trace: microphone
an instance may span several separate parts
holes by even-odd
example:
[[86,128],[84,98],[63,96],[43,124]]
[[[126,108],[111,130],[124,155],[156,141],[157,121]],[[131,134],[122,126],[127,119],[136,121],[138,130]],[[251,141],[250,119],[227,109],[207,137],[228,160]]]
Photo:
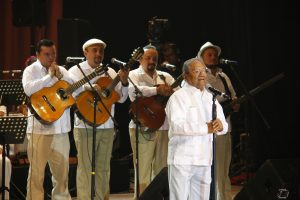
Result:
[[117,58],[112,58],[111,60],[111,64],[112,63],[121,67],[125,67],[126,65],[126,63],[116,59]]
[[220,57],[219,63],[222,64],[236,65],[238,65],[238,62],[237,61],[229,60],[221,58]]
[[171,64],[165,63],[164,63],[160,66],[163,68],[165,68],[171,71],[175,71],[176,70],[176,66]]
[[13,70],[10,72],[15,73],[21,73],[23,71],[21,70]]
[[230,96],[225,93],[224,93],[220,91],[215,88],[211,87],[211,85],[209,84],[207,84],[206,87],[209,91],[215,95],[217,95],[221,96],[226,99],[230,99]]
[[66,60],[66,62],[81,62],[85,60],[85,57],[67,57]]
[[10,72],[10,70],[2,70],[2,73],[5,74],[9,74]]

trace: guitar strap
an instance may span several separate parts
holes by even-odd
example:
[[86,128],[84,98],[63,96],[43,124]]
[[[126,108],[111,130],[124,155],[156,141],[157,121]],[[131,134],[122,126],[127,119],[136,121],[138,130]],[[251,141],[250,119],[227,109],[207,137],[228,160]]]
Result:
[[165,84],[167,84],[166,81],[166,77],[162,74],[158,74],[158,76],[159,76],[161,80],[163,80]]
[[219,74],[218,74],[221,79],[222,82],[225,88],[225,93],[230,95],[231,99],[232,97],[232,95],[230,91],[226,80],[225,77],[222,76],[220,72]]

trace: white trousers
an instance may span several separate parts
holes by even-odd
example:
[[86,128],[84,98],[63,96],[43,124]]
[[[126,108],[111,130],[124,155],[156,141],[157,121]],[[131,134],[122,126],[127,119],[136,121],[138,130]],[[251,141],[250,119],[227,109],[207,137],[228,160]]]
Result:
[[210,191],[211,175],[211,166],[206,166],[184,165],[168,165],[169,194],[170,193],[169,199],[172,200],[209,200]]
[[[9,160],[6,156],[5,158],[5,185],[8,189],[10,188],[10,184],[11,176],[12,167],[10,159]],[[2,155],[0,155],[0,185],[2,188]],[[8,200],[9,198],[9,193],[6,189],[5,191],[5,200]],[[0,196],[2,200],[2,193]]]
[[[110,191],[109,185],[110,179],[110,165],[112,150],[114,134],[114,128],[108,129],[96,129],[95,148],[95,170],[94,174],[95,182],[95,200],[108,200]],[[92,158],[93,130],[90,128],[86,129],[80,128],[74,128],[74,138],[77,150],[77,154],[78,160],[76,181],[77,187],[77,200],[87,200],[91,199],[91,190],[92,168]]]
[[27,134],[28,138],[28,146],[27,150],[28,154],[28,158],[30,162],[27,184],[27,193],[26,200],[44,200],[44,190],[43,186],[45,173],[45,168],[47,163],[49,164],[50,170],[52,174],[52,182],[53,186],[52,193],[52,200],[71,200],[68,188],[69,159],[69,154],[70,146],[68,133],[63,133],[61,134],[50,135],[34,134]]
[[216,167],[217,173],[217,190],[216,188],[217,196],[217,200],[232,200],[231,189],[231,182],[229,176],[229,174],[231,159],[232,150],[231,145],[231,135],[232,134],[228,133],[224,135],[218,135],[216,138],[216,163],[217,169]]
[[[162,131],[157,131],[150,134],[153,136],[149,139],[147,135],[139,133],[139,140],[138,149],[139,153],[138,158],[139,170],[138,168],[139,176],[139,184],[140,194],[144,193],[143,192],[155,177],[163,168],[167,166],[168,144],[168,133],[167,129]],[[129,129],[131,145],[133,153],[133,157],[135,173],[135,190],[136,188],[136,166],[135,162],[136,156],[136,148],[135,129],[131,128]],[[134,199],[136,199],[136,190],[134,193]]]

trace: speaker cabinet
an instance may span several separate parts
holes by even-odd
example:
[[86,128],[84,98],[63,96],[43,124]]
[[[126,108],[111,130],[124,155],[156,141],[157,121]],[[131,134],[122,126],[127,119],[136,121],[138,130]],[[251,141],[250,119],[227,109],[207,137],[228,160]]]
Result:
[[[89,39],[90,39],[93,34],[92,29],[92,27],[89,21],[81,19],[61,19],[59,20],[58,21],[58,61],[60,65],[62,65],[66,64],[68,69],[71,66],[66,63],[65,64],[66,57],[70,56],[75,57],[81,57],[83,56],[82,45]],[[72,67],[75,63],[71,63]]]
[[166,167],[165,166],[153,180],[141,195],[140,194],[139,200],[168,200],[169,198],[169,194],[168,175],[168,168]]
[[275,159],[267,160],[258,170],[256,174],[245,186],[237,195],[233,200],[271,200],[284,199],[293,200],[300,199],[300,158],[295,159]]

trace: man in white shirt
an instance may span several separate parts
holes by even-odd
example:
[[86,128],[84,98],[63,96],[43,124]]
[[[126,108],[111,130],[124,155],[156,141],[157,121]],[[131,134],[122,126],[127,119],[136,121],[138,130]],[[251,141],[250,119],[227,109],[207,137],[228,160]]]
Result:
[[[42,124],[34,115],[32,117],[30,111],[27,126],[27,133],[28,143],[27,152],[30,165],[28,174],[27,191],[26,200],[40,200],[44,199],[44,190],[43,185],[46,165],[48,162],[52,175],[52,180],[53,186],[52,195],[52,199],[69,200],[71,199],[68,189],[69,156],[70,145],[68,133],[71,129],[70,114],[70,109],[66,108],[60,118],[50,124]],[[47,39],[43,39],[36,45],[36,51],[37,61],[25,68],[23,75],[22,82],[25,94],[30,97],[34,93],[39,91],[45,87],[51,87],[58,81],[62,79],[72,84],[72,79],[69,77],[66,69],[56,64],[56,48],[53,42]]]
[[[74,130],[74,138],[77,150],[77,156],[78,160],[76,181],[77,187],[77,200],[86,200],[91,198],[92,158],[93,131],[94,95],[88,95],[92,93],[88,83],[76,90],[74,94],[77,98],[77,103],[78,115],[75,115]],[[101,200],[107,200],[109,196],[110,164],[114,134],[114,123],[112,119],[100,102],[97,102],[96,117],[95,154],[95,187],[95,198]],[[114,102],[124,103],[128,96],[128,70],[119,70],[117,74],[114,69],[108,67],[107,72],[103,75],[94,77],[90,82],[101,98],[111,115],[114,116],[115,108]],[[98,39],[94,38],[85,42],[82,47],[86,59],[87,60],[79,64],[84,73],[88,75],[94,72],[97,68],[101,68],[104,57],[104,52],[107,44]],[[72,78],[76,82],[84,77],[77,64],[69,69],[70,74]],[[110,88],[107,98],[103,96],[103,91],[111,86],[111,83],[117,80],[116,85]],[[112,97],[116,95],[117,98]]]
[[212,121],[212,114],[213,96],[205,89],[207,81],[206,67],[201,59],[193,58],[184,62],[183,67],[183,71],[185,82],[182,88],[173,93],[168,102],[166,108],[166,113],[170,127],[169,129],[168,162],[170,200],[208,200],[210,195],[211,169],[213,154],[212,141],[213,143],[213,133],[218,134],[225,134],[227,130],[228,125],[225,119],[221,105],[216,100],[216,119]]
[[[231,116],[230,118],[231,111],[235,112],[239,112],[240,105],[234,101],[237,97],[236,98],[236,93],[229,77],[222,70],[219,66],[219,58],[221,53],[221,49],[219,46],[215,45],[210,42],[205,42],[201,47],[197,55],[197,57],[203,60],[204,64],[208,67],[207,76],[207,80],[210,85],[220,91],[229,95],[232,101],[230,103],[230,111],[227,111],[229,109],[225,109],[224,112],[228,125],[228,129],[227,134],[221,135],[216,136],[216,166],[213,168],[216,168],[216,182],[217,188],[215,188],[217,200],[232,200],[231,191],[231,184],[229,176],[230,167],[232,150],[231,149],[232,144],[231,141],[231,133],[232,129],[231,122]],[[217,96],[217,100],[222,104],[227,102],[226,99],[221,96]]]
[[[145,127],[143,123],[140,124],[138,131],[139,139],[138,148],[139,150],[138,159],[139,187],[140,195],[160,171],[167,166],[167,150],[168,138],[167,134],[168,130],[168,124],[166,119],[163,119],[162,124],[157,130],[149,131],[149,127]],[[173,91],[171,85],[174,81],[174,79],[169,73],[157,70],[156,68],[158,63],[158,52],[156,48],[151,45],[144,46],[144,53],[140,60],[140,64],[139,68],[130,71],[129,76],[135,85],[131,83],[129,83],[129,96],[133,107],[134,107],[136,96],[135,86],[137,87],[144,97],[150,97],[157,95],[167,97],[171,95]],[[129,125],[130,140],[134,158],[134,161],[137,157],[136,152],[136,124],[132,119]],[[139,111],[150,110],[150,108],[146,109],[142,106],[138,106]],[[135,190],[134,198],[137,198],[137,191]],[[157,122],[157,119],[152,119],[153,122]],[[148,102],[154,104],[160,102]],[[134,166],[136,169],[136,162],[134,162]],[[133,111],[132,115],[137,115]],[[136,183],[136,173],[135,175],[135,185]],[[164,106],[162,109],[164,113]]]

